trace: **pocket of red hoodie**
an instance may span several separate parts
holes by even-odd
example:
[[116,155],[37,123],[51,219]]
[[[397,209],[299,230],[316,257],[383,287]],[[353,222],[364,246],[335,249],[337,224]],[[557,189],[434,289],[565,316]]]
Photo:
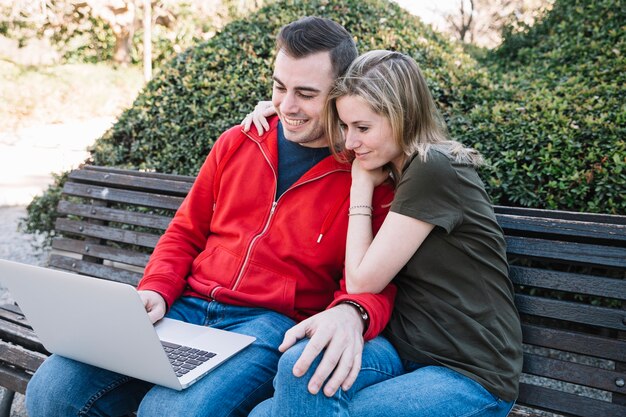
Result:
[[295,305],[296,281],[295,277],[283,275],[254,263],[253,261],[247,267],[243,276],[236,289],[236,294],[231,294],[253,305],[278,311],[289,316],[293,316]]
[[240,257],[228,250],[218,245],[209,248],[202,252],[194,261],[191,274],[194,279],[206,285],[210,281],[216,282],[221,286],[230,286],[236,277],[237,269],[240,263]]

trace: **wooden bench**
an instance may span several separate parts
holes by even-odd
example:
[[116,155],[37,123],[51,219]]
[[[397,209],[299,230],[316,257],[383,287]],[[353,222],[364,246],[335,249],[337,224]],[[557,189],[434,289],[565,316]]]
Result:
[[[624,417],[626,411],[626,217],[503,207],[496,207],[498,219],[506,234],[513,281],[516,285],[516,302],[522,318],[525,348],[524,367],[518,403],[511,416],[542,416],[542,410],[568,416],[593,417]],[[151,251],[194,181],[192,177],[139,172],[101,167],[86,166],[72,172],[63,190],[52,253],[49,260],[50,267],[133,284],[137,283]],[[16,306],[3,306],[0,310],[0,384],[8,389],[0,409],[0,417],[8,415],[13,392],[24,393],[28,380],[47,354]]]

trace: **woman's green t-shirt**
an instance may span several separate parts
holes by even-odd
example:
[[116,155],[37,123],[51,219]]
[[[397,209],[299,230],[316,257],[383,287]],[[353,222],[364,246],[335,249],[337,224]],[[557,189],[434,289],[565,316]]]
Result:
[[425,162],[415,156],[401,176],[391,211],[435,225],[433,230],[394,280],[398,290],[395,307],[386,334],[404,359],[424,364],[439,364],[450,368],[476,381],[493,394],[509,402],[518,395],[518,380],[522,366],[522,340],[519,316],[513,302],[513,287],[508,275],[505,239],[495,217],[492,206],[477,172],[471,165],[456,163],[441,151],[431,148]]

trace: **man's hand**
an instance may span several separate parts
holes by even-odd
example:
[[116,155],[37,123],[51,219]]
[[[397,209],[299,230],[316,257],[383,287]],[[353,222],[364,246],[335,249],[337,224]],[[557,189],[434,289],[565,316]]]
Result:
[[142,301],[150,319],[153,324],[160,320],[164,317],[166,310],[166,304],[162,296],[155,291],[147,290],[139,290],[138,293]]
[[293,373],[297,378],[304,375],[322,350],[326,349],[319,365],[310,380],[308,386],[309,392],[314,395],[318,393],[322,385],[332,372],[332,376],[324,387],[323,393],[329,397],[335,394],[339,387],[346,391],[350,388],[356,379],[360,370],[364,342],[363,337],[363,323],[359,313],[354,307],[346,304],[340,304],[332,308],[319,313],[301,322],[287,331],[279,350],[284,352],[299,340],[307,336],[310,340],[299,359],[295,363]]

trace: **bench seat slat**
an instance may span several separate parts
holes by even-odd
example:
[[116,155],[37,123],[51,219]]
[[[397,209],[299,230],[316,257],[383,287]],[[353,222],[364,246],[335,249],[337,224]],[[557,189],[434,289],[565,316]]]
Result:
[[0,320],[0,339],[4,341],[19,345],[32,350],[44,353],[46,352],[38,338],[32,329],[16,324],[2,320]]
[[70,252],[111,261],[117,262],[140,267],[145,267],[149,259],[149,254],[139,253],[134,251],[115,248],[108,246],[94,244],[79,240],[64,238],[55,238],[52,243],[52,248],[58,250]]
[[82,184],[71,182],[66,182],[63,188],[63,193],[71,196],[82,197],[111,202],[124,203],[154,208],[159,208],[172,210],[176,210],[183,201],[183,197],[178,197],[159,194],[153,194],[137,191],[129,191],[121,189]]
[[0,340],[0,360],[30,372],[34,372],[47,357],[47,355],[37,352],[30,351],[20,346],[8,343],[4,341]]
[[70,173],[69,178],[74,181],[87,184],[99,185],[107,187],[121,188],[131,190],[147,191],[151,192],[155,191],[161,194],[175,195],[184,197],[188,193],[191,188],[192,184],[186,181],[178,181],[170,179],[142,177],[133,175],[128,175],[127,173],[103,172],[84,170],[75,170]]
[[105,221],[109,221],[124,224],[154,228],[162,231],[166,229],[170,222],[172,217],[146,213],[135,212],[131,212],[127,210],[109,208],[105,207],[86,204],[73,203],[66,200],[61,200],[58,205],[57,210],[60,214],[80,216],[86,218]]
[[621,341],[598,336],[588,335],[583,333],[543,327],[538,325],[522,324],[524,343],[530,345],[559,350],[584,355],[618,361],[626,362],[626,340]]
[[622,280],[590,275],[518,266],[512,265],[510,268],[510,278],[515,284],[563,291],[573,293],[626,300],[626,283]]
[[130,284],[136,286],[143,275],[141,273],[122,269],[106,265],[97,264],[53,254],[50,257],[49,263],[52,267],[72,272],[90,276]]
[[626,225],[620,225],[559,219],[542,218],[497,214],[496,218],[501,227],[506,231],[535,232],[550,235],[556,235],[570,236],[607,240],[615,242],[626,242]]
[[623,417],[626,413],[626,407],[624,406],[569,393],[523,383],[520,386],[520,393],[518,402],[523,404],[569,414],[582,417]]
[[159,239],[159,235],[143,232],[138,232],[99,225],[74,220],[70,220],[63,218],[58,218],[55,224],[55,228],[60,231],[83,236],[97,238],[122,243],[136,245],[148,248],[154,248]]
[[537,415],[533,409],[530,409],[525,407],[518,404],[516,404],[506,417],[536,417]]
[[30,380],[31,374],[26,372],[22,370],[18,370],[10,366],[0,363],[0,386],[5,387],[9,390],[23,394],[25,393],[28,382]]
[[13,304],[4,304],[0,306],[0,318],[1,320],[16,324],[30,329],[26,319],[17,305]]
[[524,358],[523,373],[559,380],[575,384],[583,384],[589,387],[622,394],[626,394],[626,387],[620,387],[616,385],[614,381],[619,378],[623,378],[624,374],[619,372],[603,369],[593,366],[570,362],[538,355],[525,353]]
[[533,238],[506,236],[507,250],[508,256],[515,256],[519,255],[560,261],[564,261],[568,263],[598,265],[608,267],[626,268],[626,248],[611,247],[589,244],[548,240]]
[[515,303],[520,313],[581,323],[624,331],[626,330],[626,310],[613,309],[609,308],[586,305],[586,304],[543,298],[520,294],[515,294]]

